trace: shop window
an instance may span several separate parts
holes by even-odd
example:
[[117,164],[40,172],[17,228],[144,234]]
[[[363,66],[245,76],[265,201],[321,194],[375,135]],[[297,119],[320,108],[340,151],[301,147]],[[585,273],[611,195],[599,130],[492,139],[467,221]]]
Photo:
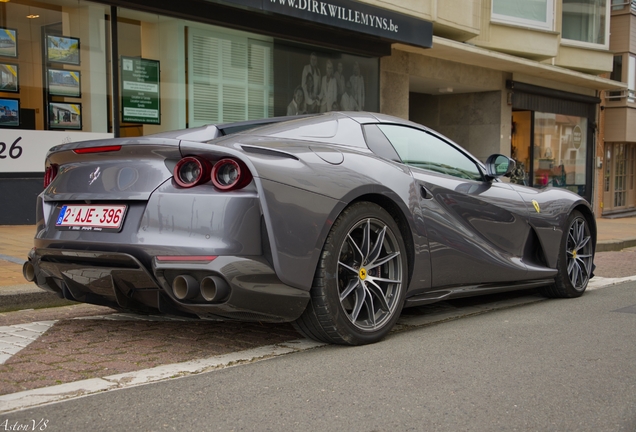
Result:
[[81,0],[70,2],[62,0],[39,1],[14,0],[0,3],[0,137],[3,144],[0,148],[0,172],[38,173],[43,171],[46,154],[49,148],[62,143],[112,137],[112,125],[109,119],[110,96],[109,91],[109,75],[107,71],[108,41],[108,13],[110,8],[104,5]]
[[586,172],[587,126],[587,119],[582,117],[548,113],[535,112],[534,129],[534,186],[539,187],[553,186],[566,188],[583,196],[585,195]]
[[107,7],[86,1],[77,1],[70,5],[65,2],[57,0],[35,3],[17,0],[0,3],[2,20],[0,29],[0,127],[27,130],[45,130],[68,131],[70,139],[74,139],[73,132],[109,133],[106,64],[106,19]]
[[189,114],[188,121],[190,128],[216,122],[228,122],[271,117],[273,113],[273,45],[268,42],[237,35],[219,33],[192,27],[189,31],[188,55],[191,84],[189,88]]
[[514,24],[539,28],[549,30],[553,30],[553,22],[554,0],[492,0],[492,20],[496,22],[501,22],[509,24]]
[[608,9],[609,4],[606,0],[563,0],[562,25],[562,38],[567,40],[591,44],[607,45],[608,41],[609,25],[608,21],[609,17]]

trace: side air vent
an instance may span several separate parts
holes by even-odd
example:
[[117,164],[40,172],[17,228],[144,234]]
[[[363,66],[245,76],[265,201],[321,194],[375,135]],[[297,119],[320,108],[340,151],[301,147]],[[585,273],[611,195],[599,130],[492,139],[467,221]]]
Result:
[[540,266],[547,266],[547,263],[543,249],[539,239],[534,229],[530,228],[527,240],[524,248],[523,261],[529,264],[532,264]]

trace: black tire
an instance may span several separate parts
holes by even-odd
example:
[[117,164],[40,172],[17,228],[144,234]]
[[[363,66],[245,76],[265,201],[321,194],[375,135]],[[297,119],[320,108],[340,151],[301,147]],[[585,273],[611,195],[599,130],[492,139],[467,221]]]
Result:
[[397,224],[388,212],[376,204],[361,201],[345,209],[335,222],[324,245],[314,278],[310,301],[305,311],[294,323],[295,328],[304,336],[323,342],[347,345],[361,345],[377,342],[387,335],[398,319],[402,310],[407,283],[407,262],[406,249]]
[[568,218],[565,231],[561,242],[557,264],[558,273],[555,279],[555,283],[542,289],[544,295],[555,298],[569,298],[580,297],[586,290],[593,267],[594,246],[587,220],[579,211],[573,211]]

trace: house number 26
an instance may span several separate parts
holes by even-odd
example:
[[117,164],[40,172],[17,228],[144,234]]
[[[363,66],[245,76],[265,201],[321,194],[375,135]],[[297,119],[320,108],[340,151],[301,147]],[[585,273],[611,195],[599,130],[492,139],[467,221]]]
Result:
[[[9,148],[8,151],[9,157],[12,159],[17,159],[21,156],[23,151],[21,146],[18,145],[18,142],[23,138],[18,137]],[[5,151],[7,150],[7,144],[3,142],[0,142],[0,159],[6,159]]]

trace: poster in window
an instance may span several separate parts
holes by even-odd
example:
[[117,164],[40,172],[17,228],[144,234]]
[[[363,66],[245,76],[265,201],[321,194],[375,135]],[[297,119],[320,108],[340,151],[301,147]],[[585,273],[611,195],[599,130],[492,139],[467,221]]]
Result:
[[57,36],[48,34],[50,35],[46,35],[46,60],[50,63],[56,63],[76,65],[80,65],[80,39],[71,37]]
[[81,97],[81,75],[79,71],[73,71],[58,69],[48,69],[48,94],[54,96],[74,97],[78,98]]
[[18,99],[6,98],[0,98],[0,127],[4,128],[19,127],[20,123],[20,103]]
[[17,40],[17,30],[13,29],[0,27],[0,56],[16,58],[18,57]]
[[334,111],[379,111],[379,58],[370,58],[329,50],[312,51],[304,47],[279,43],[274,46],[274,68],[275,86],[274,112],[275,116],[306,114]]
[[146,59],[138,57],[127,57],[121,56],[121,76],[122,122],[149,124],[160,124],[161,120],[160,105],[160,62],[156,60]]
[[0,63],[0,92],[10,92],[19,93],[19,67],[17,64],[5,63]]
[[81,104],[77,103],[61,103],[51,102],[49,105],[49,129],[67,129],[82,130],[82,121]]

